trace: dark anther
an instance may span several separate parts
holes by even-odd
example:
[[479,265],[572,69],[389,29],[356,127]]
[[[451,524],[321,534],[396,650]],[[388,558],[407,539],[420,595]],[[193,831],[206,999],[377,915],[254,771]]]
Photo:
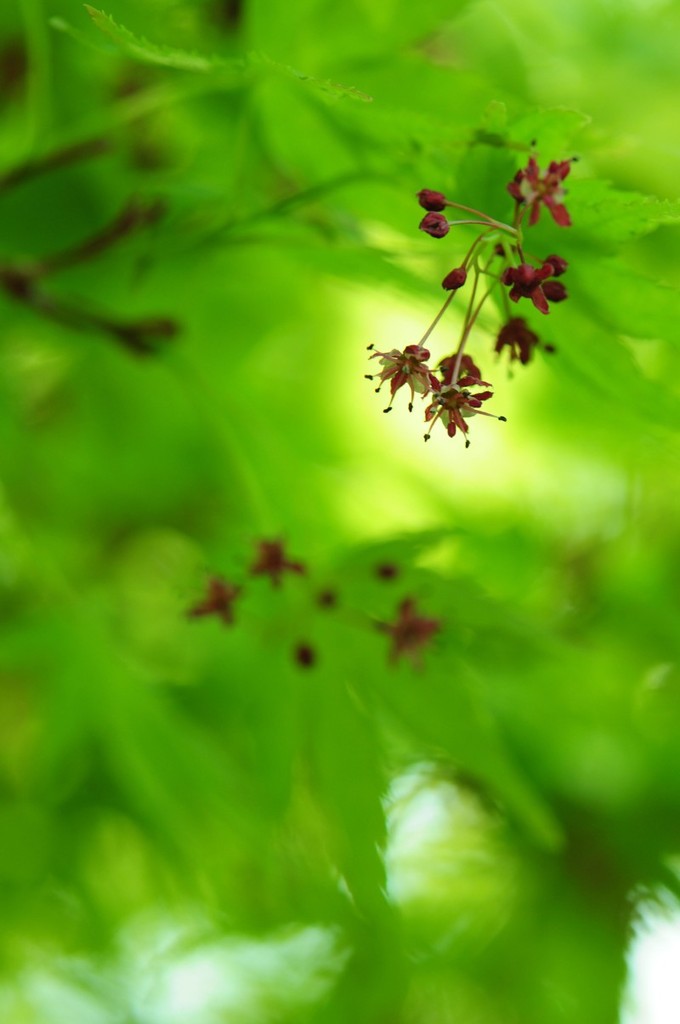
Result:
[[304,668],[310,668],[316,663],[316,652],[310,645],[302,643],[296,647],[294,654],[295,659],[298,665]]
[[408,411],[411,412],[412,412],[413,408],[413,404],[414,403],[410,402],[408,404]]
[[399,567],[392,563],[384,563],[377,565],[375,571],[378,578],[385,580],[391,580],[396,578],[399,574]]
[[385,413],[387,413],[391,411],[392,410],[392,406],[389,406],[382,411]]
[[499,416],[498,419],[503,422],[507,422],[507,418],[504,416]]

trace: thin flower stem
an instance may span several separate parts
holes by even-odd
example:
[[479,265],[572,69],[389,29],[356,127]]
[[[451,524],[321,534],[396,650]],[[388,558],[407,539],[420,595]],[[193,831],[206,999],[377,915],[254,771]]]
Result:
[[462,267],[466,268],[472,256],[477,245],[489,236],[495,229],[490,229],[478,236],[471,245],[462,263]]
[[502,301],[507,315],[509,319],[513,319],[513,313],[510,304],[509,298],[507,293],[505,289],[501,288]]
[[497,283],[495,280],[484,294],[473,314],[467,322],[457,353],[451,380],[455,383],[458,379],[458,376],[466,342],[472,328],[486,300]]
[[482,219],[483,222],[513,234],[517,233],[515,228],[510,225],[500,222],[478,210],[459,203],[447,201],[446,205],[450,207],[459,209],[472,214]]
[[[458,349],[463,345],[468,333],[468,324],[471,318],[477,291],[479,280],[480,272],[476,264],[474,270],[474,281],[465,317],[462,334],[458,344]],[[451,379],[455,381],[455,376]]]
[[[483,225],[485,226],[489,224],[489,222],[484,220],[457,220],[455,221],[448,221],[448,226],[471,225]],[[498,229],[499,225],[493,225],[494,230]],[[514,229],[508,228],[506,230],[512,230]]]
[[429,337],[432,332],[439,322],[449,305],[455,294],[455,291],[451,291],[439,312],[423,336],[418,344],[422,346]]

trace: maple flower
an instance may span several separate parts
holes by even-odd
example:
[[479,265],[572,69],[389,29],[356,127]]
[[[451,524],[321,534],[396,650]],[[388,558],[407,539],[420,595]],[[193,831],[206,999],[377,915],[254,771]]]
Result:
[[422,189],[417,194],[418,202],[425,210],[435,212],[440,212],[445,209],[448,202],[445,196],[440,192],[428,189]]
[[[487,386],[492,386],[481,380],[481,371],[474,362],[471,356],[466,353],[461,357],[458,375],[458,382],[460,385],[465,377],[465,383],[485,384]],[[441,361],[438,368],[441,374],[443,384],[452,384],[454,370],[457,360],[457,356],[453,355],[445,358]]]
[[454,292],[460,288],[466,283],[467,277],[467,271],[465,267],[461,266],[450,271],[442,281],[442,288]]
[[[408,408],[411,412],[416,392],[425,395],[439,384],[437,379],[431,372],[426,362],[430,357],[429,350],[419,345],[407,345],[402,352],[396,348],[387,352],[376,352],[369,358],[379,358],[383,368],[378,375],[381,384],[375,389],[378,393],[386,381],[390,382],[391,399],[385,412],[390,410],[396,392],[406,384],[412,393]],[[373,380],[373,375],[366,374],[366,378]]]
[[411,659],[414,667],[422,667],[422,651],[428,645],[432,638],[440,629],[441,621],[433,618],[425,618],[417,613],[416,602],[411,598],[407,598],[398,606],[398,615],[396,620],[393,624],[381,623],[379,628],[390,635],[392,642],[390,654],[390,661],[394,663],[402,656]]
[[[425,411],[425,420],[430,424],[427,432],[424,436],[428,441],[433,427],[438,419],[446,428],[448,435],[453,438],[458,431],[465,436],[469,430],[466,420],[475,415],[479,414],[505,421],[505,417],[492,414],[481,410],[482,403],[492,397],[493,392],[489,390],[473,393],[469,388],[482,386],[491,387],[490,383],[480,379],[480,371],[469,356],[465,355],[461,358],[457,383],[453,383],[453,372],[455,368],[456,356],[449,357],[440,364],[443,380],[433,392],[434,398]],[[471,443],[466,437],[465,443],[466,449]]]
[[528,326],[525,320],[521,318],[513,318],[506,323],[499,332],[494,351],[500,354],[507,346],[510,353],[510,362],[519,360],[524,366],[529,362],[536,346],[540,344],[539,337]]
[[512,286],[509,295],[511,301],[518,302],[520,298],[526,297],[531,299],[535,307],[543,314],[548,314],[549,310],[547,298],[543,290],[542,284],[548,278],[554,276],[554,269],[552,264],[545,262],[541,268],[536,268],[524,262],[517,267],[507,267],[501,276],[501,283]]
[[436,238],[441,238],[448,234],[450,228],[447,218],[440,213],[432,212],[426,214],[419,224],[419,229],[427,233]]
[[275,587],[280,586],[281,577],[286,571],[302,575],[307,571],[303,563],[290,561],[286,556],[283,544],[279,540],[273,541],[263,540],[258,543],[258,553],[256,561],[250,566],[251,575],[266,575],[270,576],[272,583]]
[[533,155],[529,160],[526,168],[518,171],[513,180],[507,186],[507,190],[519,203],[527,206],[530,210],[529,224],[533,225],[539,220],[541,203],[547,207],[558,226],[571,226],[571,219],[562,201],[566,193],[562,183],[571,170],[571,160],[559,162],[552,161],[546,171],[542,174]]
[[562,282],[554,280],[547,280],[542,286],[544,294],[549,302],[560,302],[568,298],[568,293],[566,288]]
[[543,262],[552,264],[553,270],[553,276],[556,277],[562,276],[568,268],[568,262],[563,258],[555,254],[551,254],[546,257]]
[[188,618],[195,618],[214,615],[220,618],[225,625],[233,625],[234,619],[233,604],[242,591],[241,587],[232,584],[218,577],[211,577],[208,581],[207,590],[204,598],[186,612]]

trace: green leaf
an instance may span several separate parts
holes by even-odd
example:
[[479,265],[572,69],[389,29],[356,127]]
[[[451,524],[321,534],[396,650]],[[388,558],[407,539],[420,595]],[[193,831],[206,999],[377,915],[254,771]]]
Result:
[[574,229],[581,237],[586,234],[604,246],[618,244],[649,233],[660,225],[680,222],[680,200],[664,200],[634,192],[628,192],[615,189],[607,182],[588,180],[577,180],[571,182],[567,206],[571,214]]
[[[98,29],[112,41],[119,50],[129,57],[144,63],[198,73],[228,72],[241,74],[253,68],[277,73],[308,84],[317,90],[334,97],[347,97],[369,103],[372,98],[357,88],[328,80],[315,78],[291,66],[273,60],[263,53],[252,52],[245,58],[228,60],[215,55],[205,55],[152,42],[122,26],[106,13],[86,4],[85,8]],[[78,37],[62,19],[56,19],[53,26]]]
[[596,318],[606,326],[629,336],[646,339],[661,339],[677,344],[677,324],[680,317],[680,292],[635,272],[617,260],[603,260],[598,263],[597,275],[580,271],[577,263],[573,264],[573,285],[572,294],[579,300],[587,300]]
[[209,72],[219,70],[243,70],[245,65],[242,60],[228,61],[218,57],[203,55],[151,42],[115,22],[111,16],[85,3],[85,9],[92,19],[96,27],[114,43],[116,47],[128,56],[141,62],[195,72]]

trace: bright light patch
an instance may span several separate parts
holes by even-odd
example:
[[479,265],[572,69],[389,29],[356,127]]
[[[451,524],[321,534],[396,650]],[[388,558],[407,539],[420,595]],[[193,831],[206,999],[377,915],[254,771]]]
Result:
[[649,908],[645,913],[638,929],[629,954],[629,967],[630,979],[621,1024],[677,1024],[680,1019],[680,908],[675,904],[667,909]]

